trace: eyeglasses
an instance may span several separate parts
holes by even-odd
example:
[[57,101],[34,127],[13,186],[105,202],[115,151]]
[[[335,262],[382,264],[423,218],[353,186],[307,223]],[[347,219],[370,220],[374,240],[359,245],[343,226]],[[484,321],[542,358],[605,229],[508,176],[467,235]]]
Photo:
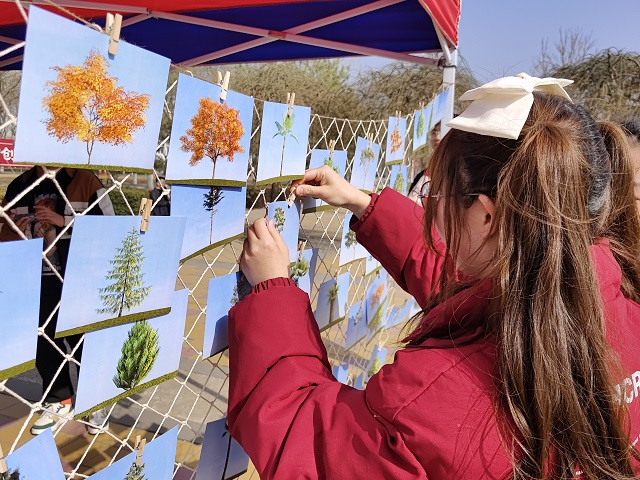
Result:
[[428,198],[433,198],[438,199],[446,197],[457,196],[461,196],[465,197],[472,196],[479,196],[481,193],[457,194],[442,194],[438,193],[434,194],[429,193],[431,180],[426,180],[423,184],[421,188],[420,194],[418,194],[418,198],[420,198],[422,203],[423,207],[426,208],[426,203]]

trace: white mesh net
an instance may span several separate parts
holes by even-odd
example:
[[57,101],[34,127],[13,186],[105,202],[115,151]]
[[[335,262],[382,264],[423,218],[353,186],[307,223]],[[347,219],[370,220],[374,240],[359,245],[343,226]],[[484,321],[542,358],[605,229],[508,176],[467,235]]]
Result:
[[[82,421],[66,418],[55,428],[55,438],[67,478],[87,478],[133,451],[136,435],[142,435],[149,441],[176,425],[179,429],[179,439],[173,479],[195,479],[205,427],[208,422],[224,417],[227,409],[228,359],[226,352],[203,360],[202,348],[209,278],[235,272],[242,245],[241,241],[233,241],[182,263],[179,270],[175,289],[189,289],[188,313],[178,377],[120,401],[107,409],[109,425],[94,436],[87,435]],[[315,308],[320,282],[348,271],[351,279],[348,298],[348,307],[362,300],[376,273],[366,276],[364,259],[339,268],[339,253],[342,229],[346,212],[339,209],[303,214],[298,238],[307,242],[307,248],[319,248],[319,259],[310,301]],[[31,439],[29,428],[40,414],[43,401],[37,373],[31,371],[0,383],[0,415],[8,418],[0,429],[0,440],[6,456]],[[336,140],[335,150],[349,150],[348,170],[353,160],[356,138],[370,135],[373,141],[384,147],[387,135],[387,120],[357,121],[312,115],[309,151],[314,148],[328,149],[330,140]],[[381,331],[368,345],[363,340],[345,353],[346,319],[323,332],[322,336],[332,365],[349,364],[349,377],[354,378],[367,370],[374,345],[386,346],[392,355],[399,331]],[[135,186],[136,175],[131,173],[107,172],[101,177],[112,200],[122,202],[129,215],[137,214],[138,208],[127,195]],[[260,190],[246,210],[247,225],[264,215],[264,206],[270,202],[286,199],[286,184],[276,188],[266,187]],[[11,110],[0,93],[0,137],[13,137],[18,113]],[[390,170],[385,164],[384,151],[382,147],[375,182],[375,192],[389,184]],[[407,297],[389,280],[389,303],[401,304]],[[406,159],[412,150],[413,115],[407,117]],[[0,175],[1,185],[5,185],[22,170],[7,166]],[[248,177],[249,187],[254,184],[257,154],[252,152]],[[7,212],[26,192],[22,192],[17,199],[0,209],[0,216],[4,222],[12,222]],[[68,201],[55,179],[56,169],[46,169],[41,179],[50,178],[55,182],[62,196]],[[159,142],[157,150],[159,158],[165,155],[168,137]],[[68,362],[78,364],[72,353],[62,352]],[[251,467],[242,478],[259,478]],[[10,48],[0,53],[0,60],[15,49]],[[260,121],[251,136],[259,138]],[[262,104],[256,101],[256,114],[260,115]],[[171,110],[165,101],[165,115],[171,116]],[[39,328],[39,335],[46,337],[44,328]],[[140,191],[147,195],[146,182]],[[43,261],[48,262],[47,254],[43,252]],[[154,180],[159,178],[158,172],[154,172]],[[176,87],[174,82],[167,92]],[[61,364],[58,372],[67,366]]]

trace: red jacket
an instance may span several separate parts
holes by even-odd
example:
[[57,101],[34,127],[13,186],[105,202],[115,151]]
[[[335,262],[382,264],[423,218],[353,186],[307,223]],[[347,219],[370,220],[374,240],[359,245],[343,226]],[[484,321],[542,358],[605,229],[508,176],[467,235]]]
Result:
[[[495,344],[491,337],[454,349],[409,349],[397,351],[395,361],[373,376],[363,392],[339,383],[334,377],[307,296],[288,279],[280,278],[261,283],[229,313],[230,377],[228,422],[232,434],[247,451],[263,480],[272,478],[291,479],[456,479],[507,478],[511,470],[511,454],[502,443],[495,415]],[[422,234],[422,209],[388,187],[378,196],[374,194],[368,210],[353,227],[359,240],[399,284],[423,305],[442,267],[442,258],[425,250]],[[622,297],[620,290],[620,271],[606,244],[594,247],[594,255],[610,322],[625,336],[614,336],[624,363],[630,372],[640,369],[640,307]],[[428,315],[436,315],[444,309],[461,320],[482,322],[485,317],[490,288],[481,288],[473,294],[466,290],[450,299]],[[640,432],[640,370],[622,384],[630,404],[633,439]]]

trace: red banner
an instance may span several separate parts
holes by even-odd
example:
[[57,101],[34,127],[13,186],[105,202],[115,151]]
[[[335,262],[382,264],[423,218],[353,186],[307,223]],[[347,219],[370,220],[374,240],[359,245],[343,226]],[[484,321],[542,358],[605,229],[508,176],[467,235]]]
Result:
[[19,165],[14,163],[14,140],[12,139],[0,138],[0,167],[7,165],[16,168],[30,168],[26,165]]

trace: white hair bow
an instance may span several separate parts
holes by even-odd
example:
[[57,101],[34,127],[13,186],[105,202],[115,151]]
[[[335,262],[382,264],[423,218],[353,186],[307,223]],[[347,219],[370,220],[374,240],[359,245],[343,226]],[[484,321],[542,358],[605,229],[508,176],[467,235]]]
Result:
[[517,139],[526,121],[534,101],[533,92],[538,91],[561,96],[571,101],[564,87],[571,84],[573,80],[550,78],[536,78],[521,72],[521,74],[497,79],[477,88],[467,91],[459,99],[464,101],[471,100],[472,102],[462,113],[446,124],[451,128],[483,135],[513,139]]

